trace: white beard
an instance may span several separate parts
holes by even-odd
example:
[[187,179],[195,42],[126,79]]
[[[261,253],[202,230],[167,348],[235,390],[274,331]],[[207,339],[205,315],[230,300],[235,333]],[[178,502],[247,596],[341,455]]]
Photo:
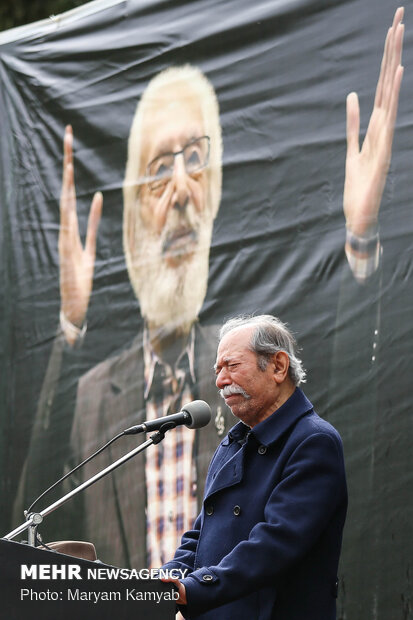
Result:
[[172,213],[161,236],[149,233],[142,224],[136,228],[135,249],[129,273],[132,284],[139,301],[142,315],[151,326],[168,330],[184,329],[191,325],[197,318],[206,294],[209,268],[209,254],[212,232],[212,219],[208,214],[196,215],[194,208],[190,206],[185,217],[186,226],[190,223],[198,238],[192,248],[192,254],[187,255],[181,250],[183,257],[174,267],[167,263],[163,250],[165,240],[168,234],[178,223],[180,216]]

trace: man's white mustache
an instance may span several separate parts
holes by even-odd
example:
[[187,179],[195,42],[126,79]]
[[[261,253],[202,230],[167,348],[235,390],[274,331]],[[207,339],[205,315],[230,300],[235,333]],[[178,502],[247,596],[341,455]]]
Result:
[[242,387],[237,384],[226,385],[223,389],[222,388],[219,392],[221,397],[224,399],[229,396],[235,394],[241,394],[244,398],[248,400],[252,398],[251,397]]
[[196,232],[193,228],[186,227],[181,227],[167,232],[169,233],[165,237],[165,239],[162,244],[162,252],[163,254],[169,251],[171,247],[173,247],[175,243],[185,239],[189,245],[198,242],[198,236]]

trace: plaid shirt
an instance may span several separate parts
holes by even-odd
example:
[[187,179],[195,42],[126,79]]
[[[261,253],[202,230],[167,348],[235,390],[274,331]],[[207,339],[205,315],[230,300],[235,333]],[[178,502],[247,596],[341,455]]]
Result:
[[[147,539],[148,567],[159,567],[172,558],[184,532],[191,528],[197,515],[196,478],[196,469],[193,457],[195,437],[194,431],[184,426],[180,426],[166,434],[162,442],[145,453],[146,457],[145,470],[147,494]],[[173,368],[158,357],[151,346],[147,331],[144,334],[145,396],[147,420],[149,420],[180,411],[186,403],[194,400],[193,388],[195,383],[194,366],[194,329],[192,329],[186,347],[177,360]]]

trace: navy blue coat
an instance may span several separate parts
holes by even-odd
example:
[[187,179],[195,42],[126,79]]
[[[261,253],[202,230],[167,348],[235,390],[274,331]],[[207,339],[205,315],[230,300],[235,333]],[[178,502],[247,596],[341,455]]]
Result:
[[241,422],[235,425],[219,446],[211,462],[207,477],[202,511],[195,522],[194,529],[185,534],[172,562],[166,568],[188,568],[189,574],[184,580],[188,604],[181,609],[187,618],[201,620],[333,620],[336,616],[337,570],[347,503],[347,492],[341,439],[336,430],[314,412],[312,405],[298,387],[289,400],[273,414],[251,430]]

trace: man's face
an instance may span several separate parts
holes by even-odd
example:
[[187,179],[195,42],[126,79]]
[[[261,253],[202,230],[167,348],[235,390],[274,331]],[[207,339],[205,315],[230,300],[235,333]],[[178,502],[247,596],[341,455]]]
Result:
[[148,123],[144,128],[147,136],[142,153],[142,167],[154,180],[143,185],[140,192],[141,219],[147,231],[162,238],[162,257],[172,266],[177,266],[191,256],[198,241],[199,227],[202,225],[208,197],[208,183],[206,167],[202,165],[208,156],[208,138],[203,138],[204,132],[199,102],[183,91],[180,99],[169,102],[167,97],[159,102],[151,112]]
[[206,293],[209,251],[213,221],[213,216],[209,198],[208,174],[206,166],[209,149],[208,139],[204,138],[204,131],[200,103],[186,87],[176,86],[170,91],[160,91],[152,107],[145,114],[143,147],[140,170],[147,180],[140,187],[137,207],[140,211],[141,229],[133,231],[133,237],[129,241],[135,267],[133,284],[141,305],[142,313],[149,322],[158,326],[192,322],[196,319]]
[[273,413],[277,407],[280,390],[279,386],[275,378],[276,374],[276,368],[274,363],[270,361],[263,372],[258,366],[258,361],[256,353],[250,350],[249,346],[254,327],[244,327],[229,332],[221,341],[218,348],[216,364],[216,384],[233,414],[250,427],[254,426]]

